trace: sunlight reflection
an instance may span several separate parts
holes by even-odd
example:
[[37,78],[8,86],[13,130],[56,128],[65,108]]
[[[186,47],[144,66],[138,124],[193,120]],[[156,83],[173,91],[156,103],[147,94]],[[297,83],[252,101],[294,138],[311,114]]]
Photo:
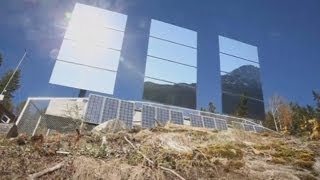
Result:
[[[120,59],[120,53],[122,46],[127,17],[126,15],[121,14],[94,7],[77,3],[72,14],[68,13],[65,14],[65,20],[68,21],[68,27],[65,34],[50,81],[51,83],[71,87],[83,89],[110,94],[113,94],[116,74],[117,73]],[[51,56],[55,56],[53,50]]]

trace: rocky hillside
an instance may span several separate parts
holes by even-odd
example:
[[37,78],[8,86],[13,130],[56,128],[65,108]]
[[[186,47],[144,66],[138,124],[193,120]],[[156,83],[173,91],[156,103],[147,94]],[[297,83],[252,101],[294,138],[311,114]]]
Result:
[[320,142],[273,134],[256,134],[230,129],[226,131],[215,131],[168,124],[170,125],[149,130],[134,129],[130,131],[122,131],[110,134],[104,133],[94,133],[88,132],[81,135],[71,134],[66,135],[56,134],[46,137],[40,136],[30,137],[21,135],[17,138],[11,139],[0,138],[0,179],[22,179],[39,177],[41,179],[157,179],[248,179],[256,180],[275,179],[288,179],[320,179]]

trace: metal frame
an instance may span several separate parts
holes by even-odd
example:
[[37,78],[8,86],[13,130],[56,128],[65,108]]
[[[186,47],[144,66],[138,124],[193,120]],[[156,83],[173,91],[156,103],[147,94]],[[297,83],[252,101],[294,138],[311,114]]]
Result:
[[[30,101],[34,100],[35,101],[40,100],[38,101],[44,100],[42,101],[49,100],[88,100],[88,98],[78,98],[62,97],[29,97],[26,102],[15,123],[17,126],[20,122],[23,114],[25,113],[26,109],[30,103],[33,103]],[[86,112],[87,105],[86,105],[84,109]],[[33,105],[39,110],[34,104]]]

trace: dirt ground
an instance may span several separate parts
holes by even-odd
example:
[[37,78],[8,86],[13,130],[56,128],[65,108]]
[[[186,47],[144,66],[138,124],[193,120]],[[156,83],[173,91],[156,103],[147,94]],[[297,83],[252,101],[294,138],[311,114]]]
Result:
[[39,179],[179,179],[179,177],[186,179],[252,179],[256,180],[275,179],[306,179],[320,179],[320,142],[273,134],[257,134],[230,129],[226,131],[212,131],[204,129],[169,124],[165,127],[146,130],[136,129],[109,134],[94,134],[90,132],[84,132],[80,138],[77,134],[56,134],[45,137],[41,135],[33,137],[21,135],[17,138],[9,139],[0,136],[0,179],[27,179],[33,174],[54,166],[62,162],[63,164],[60,168],[39,177]]

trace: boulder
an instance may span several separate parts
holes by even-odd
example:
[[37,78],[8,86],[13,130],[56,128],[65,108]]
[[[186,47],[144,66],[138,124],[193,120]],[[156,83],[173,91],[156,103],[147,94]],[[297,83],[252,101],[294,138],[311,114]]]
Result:
[[127,128],[124,122],[120,120],[116,119],[114,119],[105,122],[99,125],[92,129],[92,132],[95,133],[100,133],[98,134],[105,133],[117,133],[117,132],[126,130]]

